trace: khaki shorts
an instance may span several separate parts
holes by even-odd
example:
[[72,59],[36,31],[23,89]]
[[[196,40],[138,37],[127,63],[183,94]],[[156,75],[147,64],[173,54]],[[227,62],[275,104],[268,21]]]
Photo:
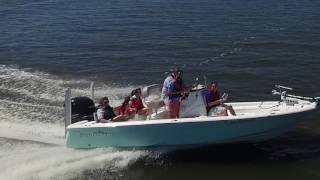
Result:
[[218,107],[211,108],[208,114],[210,116],[224,116],[226,112],[227,108],[226,110],[226,107],[220,106],[216,106]]

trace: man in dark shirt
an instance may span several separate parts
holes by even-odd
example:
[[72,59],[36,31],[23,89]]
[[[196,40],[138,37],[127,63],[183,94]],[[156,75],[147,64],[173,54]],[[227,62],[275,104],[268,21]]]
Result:
[[124,120],[124,117],[122,115],[118,115],[118,116],[115,114],[113,109],[109,104],[109,99],[106,97],[104,97],[100,99],[99,103],[99,107],[97,111],[97,114],[98,122],[102,123],[106,123],[114,121],[120,121]]
[[208,85],[208,89],[205,95],[206,100],[207,104],[207,112],[209,115],[211,110],[215,115],[223,115],[227,116],[228,115],[227,111],[229,110],[229,111],[232,115],[236,115],[234,110],[232,107],[222,103],[226,101],[226,98],[222,97],[221,96],[218,89],[218,83],[214,81]]

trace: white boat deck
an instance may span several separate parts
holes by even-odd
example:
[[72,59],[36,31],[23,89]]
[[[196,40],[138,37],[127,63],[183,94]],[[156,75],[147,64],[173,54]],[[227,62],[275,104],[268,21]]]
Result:
[[93,121],[89,122],[87,121],[83,121],[70,125],[69,128],[77,128],[108,127],[128,126],[137,125],[157,124],[178,123],[195,122],[218,121],[226,121],[251,119],[263,117],[276,116],[297,113],[311,110],[316,108],[316,103],[307,102],[301,103],[295,105],[289,106],[284,103],[280,103],[277,101],[267,101],[263,102],[247,102],[227,103],[228,105],[232,105],[236,113],[236,116],[206,116],[190,117],[175,119],[170,119],[164,118],[163,114],[166,114],[163,108],[159,109],[158,112],[151,115],[151,119],[139,119],[137,118],[122,122],[104,123],[97,123]]
[[[278,92],[273,92],[273,94],[281,94],[281,100],[277,101],[243,102],[226,103],[227,105],[232,106],[235,111],[236,115],[218,116],[219,112],[214,115],[207,115],[205,97],[204,99],[202,89],[197,89],[189,93],[189,97],[181,101],[180,112],[180,118],[174,119],[169,119],[167,113],[161,105],[159,97],[153,97],[148,100],[144,99],[148,108],[153,110],[154,113],[149,117],[142,117],[137,115],[134,119],[122,122],[100,123],[93,121],[81,121],[67,126],[67,139],[66,143],[68,147],[78,148],[117,147],[143,147],[166,146],[199,145],[245,142],[254,142],[261,141],[276,137],[285,132],[305,118],[305,112],[317,109],[318,100],[297,96],[298,98],[289,99],[284,93]],[[66,120],[71,119],[71,106],[69,105],[66,111]],[[225,114],[222,109],[221,114]]]

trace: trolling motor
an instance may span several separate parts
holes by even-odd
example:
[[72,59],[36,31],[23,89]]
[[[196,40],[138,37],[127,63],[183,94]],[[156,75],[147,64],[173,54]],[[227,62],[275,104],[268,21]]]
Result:
[[285,102],[287,105],[291,105],[298,104],[298,100],[303,100],[311,102],[316,102],[318,106],[319,105],[320,99],[320,97],[310,97],[300,96],[289,94],[288,95],[287,90],[292,91],[293,91],[293,88],[288,87],[280,85],[275,85],[275,87],[279,90],[272,90],[272,95],[280,95],[280,101]]
[[279,90],[272,90],[272,95],[280,95],[281,101],[285,101],[287,96],[288,95],[286,90],[292,91],[294,89],[289,87],[279,85],[275,85],[275,87]]

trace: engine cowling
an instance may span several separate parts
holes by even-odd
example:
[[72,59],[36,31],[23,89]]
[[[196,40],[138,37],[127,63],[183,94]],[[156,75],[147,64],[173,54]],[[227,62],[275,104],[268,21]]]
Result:
[[71,112],[72,116],[71,123],[75,123],[79,121],[85,120],[92,121],[94,120],[93,114],[96,110],[95,105],[93,100],[88,97],[82,96],[78,97],[75,97],[71,99]]

